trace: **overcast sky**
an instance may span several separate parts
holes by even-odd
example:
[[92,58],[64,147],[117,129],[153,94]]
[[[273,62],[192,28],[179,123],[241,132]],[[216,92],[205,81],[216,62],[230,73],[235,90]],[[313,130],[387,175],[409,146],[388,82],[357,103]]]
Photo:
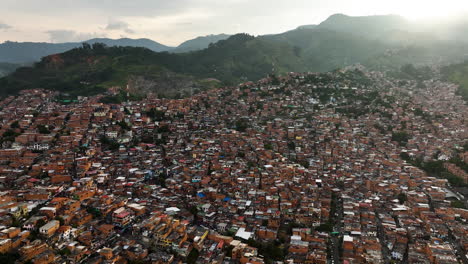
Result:
[[64,42],[85,40],[96,37],[118,38],[122,37],[137,38],[150,38],[163,44],[175,46],[188,39],[203,35],[224,33],[231,34],[243,32],[258,35],[284,32],[302,25],[319,23],[332,14],[341,13],[352,15],[398,14],[411,19],[418,19],[432,17],[448,17],[468,10],[468,0],[319,0],[0,0],[0,43],[7,40],[18,41]]

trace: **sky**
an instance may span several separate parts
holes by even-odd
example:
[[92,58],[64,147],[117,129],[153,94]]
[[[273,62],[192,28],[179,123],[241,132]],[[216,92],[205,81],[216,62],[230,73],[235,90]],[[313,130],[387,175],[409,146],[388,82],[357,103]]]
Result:
[[333,14],[340,13],[355,16],[395,14],[401,15],[411,20],[441,18],[449,18],[468,11],[468,0],[318,0],[0,0],[0,41],[66,42],[81,41],[97,37],[119,38],[123,37],[136,38],[148,38],[169,46],[176,46],[186,40],[205,35],[225,33],[225,34],[246,33],[257,35],[280,33],[293,29],[301,25],[318,24]]

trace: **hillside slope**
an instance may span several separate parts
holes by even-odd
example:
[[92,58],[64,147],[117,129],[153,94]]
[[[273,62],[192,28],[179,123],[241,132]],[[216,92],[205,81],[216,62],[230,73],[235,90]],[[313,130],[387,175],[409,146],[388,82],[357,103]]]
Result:
[[230,37],[230,35],[224,34],[218,34],[220,35],[215,35],[201,36],[191,40],[186,41],[182,43],[177,47],[170,52],[174,52],[179,53],[194,51],[201,50],[207,48],[210,44],[215,43],[221,40],[224,40]]
[[[0,79],[0,96],[14,94],[23,89],[41,88],[59,91],[73,96],[80,95],[90,95],[104,92],[107,87],[118,86],[124,87],[133,80],[141,80],[132,82],[143,84],[135,89],[144,92],[150,91],[163,93],[174,92],[191,88],[195,80],[188,76],[177,74],[169,71],[162,66],[155,64],[152,59],[155,53],[149,49],[133,47],[106,47],[100,44],[95,44],[76,48],[61,54],[46,56],[32,67],[21,67],[9,76]],[[141,79],[148,80],[143,83]]]
[[[0,62],[13,63],[32,63],[40,60],[41,58],[49,55],[61,53],[81,46],[83,42],[57,43],[20,42],[14,42],[8,41],[0,44]],[[130,39],[126,38],[118,39],[99,38],[97,39],[92,39],[84,42],[91,44],[98,43],[103,43],[109,46],[121,46],[144,47],[157,52],[171,50],[172,48],[148,39]]]
[[441,72],[446,79],[450,81],[460,85],[460,86],[457,92],[460,96],[462,96],[465,101],[468,102],[468,61],[463,62],[465,63],[456,64],[452,65],[442,68]]
[[270,43],[245,34],[239,34],[212,45],[207,49],[201,51],[179,54],[165,52],[157,53],[145,48],[129,47],[107,47],[102,44],[85,45],[63,53],[45,57],[32,67],[23,67],[18,69],[10,75],[0,79],[0,95],[13,94],[23,89],[42,88],[60,91],[75,95],[87,95],[102,92],[108,87],[117,86],[123,87],[129,84],[139,84],[133,90],[144,93],[150,91],[161,93],[168,93],[195,88],[201,88],[198,81],[207,78],[216,78],[227,84],[233,84],[243,80],[257,80],[271,73],[284,73],[288,71],[303,71],[305,68],[300,58],[294,53],[294,49],[288,45],[277,43]]
[[6,76],[7,75],[15,71],[21,65],[9,63],[1,63],[0,61],[0,77]]

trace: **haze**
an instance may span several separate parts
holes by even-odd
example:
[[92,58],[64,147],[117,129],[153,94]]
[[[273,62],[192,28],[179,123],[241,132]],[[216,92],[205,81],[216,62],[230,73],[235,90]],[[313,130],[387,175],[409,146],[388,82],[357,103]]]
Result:
[[412,20],[445,20],[454,18],[468,10],[468,2],[461,0],[431,1],[423,0],[402,0],[386,1],[364,0],[330,0],[326,1],[308,0],[259,0],[255,1],[241,0],[136,0],[132,1],[114,0],[49,0],[45,1],[29,0],[2,0],[0,12],[0,41],[68,42],[85,40],[96,37],[118,38],[122,37],[137,38],[149,38],[164,44],[174,46],[186,40],[202,35],[225,33],[230,34],[241,32],[258,35],[277,33],[289,30],[301,25],[320,23],[333,13],[341,13],[356,16],[370,15],[397,14]]

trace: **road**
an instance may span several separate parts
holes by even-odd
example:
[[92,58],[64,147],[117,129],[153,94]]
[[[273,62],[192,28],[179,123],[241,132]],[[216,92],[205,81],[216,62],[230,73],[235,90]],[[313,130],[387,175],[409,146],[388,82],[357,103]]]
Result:
[[342,231],[343,219],[343,203],[341,198],[337,197],[335,200],[336,207],[334,215],[332,216],[334,225],[333,228],[333,232],[337,232],[340,234],[336,235],[331,235],[329,243],[330,253],[330,258],[329,263],[340,263],[340,258],[341,238],[343,235]]

